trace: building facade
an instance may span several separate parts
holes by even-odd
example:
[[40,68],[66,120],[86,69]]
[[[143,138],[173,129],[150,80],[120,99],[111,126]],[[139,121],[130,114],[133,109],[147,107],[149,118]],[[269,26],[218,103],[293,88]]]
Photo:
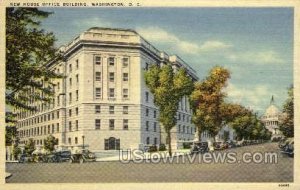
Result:
[[[45,86],[50,86],[56,95],[49,104],[33,100],[28,103],[36,107],[37,111],[16,110],[18,122],[17,127],[22,146],[32,137],[37,147],[42,147],[47,136],[52,135],[57,139],[58,147],[67,147],[72,149],[78,147],[86,147],[92,150],[142,149],[146,146],[166,143],[164,137],[164,130],[158,120],[159,111],[153,102],[153,96],[145,84],[143,73],[152,64],[171,64],[175,70],[181,67],[186,68],[189,75],[193,80],[197,80],[196,72],[178,56],[170,56],[166,53],[158,50],[136,32],[132,30],[103,28],[90,28],[65,46],[60,48],[64,55],[64,59],[60,61],[52,61],[47,65],[50,69],[65,76],[64,78],[40,82]],[[172,145],[175,149],[181,141],[190,141],[194,139],[195,128],[191,121],[191,109],[188,102],[188,98],[184,97],[179,105],[177,126],[172,129]],[[30,92],[26,95],[30,96]]]
[[262,117],[261,120],[264,124],[267,129],[272,133],[272,135],[271,139],[281,137],[283,136],[281,131],[279,129],[279,124],[281,121],[283,115],[275,105],[274,97],[272,96],[269,107],[267,108],[265,113]]

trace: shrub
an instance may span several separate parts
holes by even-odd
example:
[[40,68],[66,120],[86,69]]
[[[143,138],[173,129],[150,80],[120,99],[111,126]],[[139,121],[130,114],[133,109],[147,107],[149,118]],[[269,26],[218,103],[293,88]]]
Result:
[[183,145],[183,149],[190,149],[191,147],[191,143],[187,142],[184,142]]
[[159,147],[159,151],[166,151],[166,147],[165,144],[160,144]]
[[157,146],[155,145],[151,145],[148,150],[148,152],[156,152],[157,150]]

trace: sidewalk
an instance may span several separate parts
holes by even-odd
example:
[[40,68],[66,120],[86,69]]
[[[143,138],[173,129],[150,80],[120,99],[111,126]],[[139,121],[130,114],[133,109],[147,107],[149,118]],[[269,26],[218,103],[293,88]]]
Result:
[[[148,153],[150,152],[146,152],[142,154],[141,155],[140,153],[138,158],[135,158],[132,152],[129,159],[128,158],[128,153],[125,151],[121,153],[118,150],[117,154],[104,157],[101,157],[96,158],[96,161],[99,162],[115,161],[119,161],[121,156],[126,160],[142,159],[141,158],[145,160],[151,159],[154,154],[155,156],[155,158],[158,159],[166,158],[170,157],[167,151],[162,151],[154,152]],[[173,157],[181,156],[183,155],[190,154],[190,150],[188,149],[181,149],[173,152]],[[100,157],[101,155],[101,153],[95,153],[98,154]]]

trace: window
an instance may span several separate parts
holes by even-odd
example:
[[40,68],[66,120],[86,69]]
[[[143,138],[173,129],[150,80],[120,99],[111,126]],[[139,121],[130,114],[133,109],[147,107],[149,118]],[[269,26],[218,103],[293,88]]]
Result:
[[123,122],[123,130],[128,130],[128,119],[124,119]]
[[122,63],[123,67],[128,67],[129,62],[129,58],[125,57],[127,58],[123,58],[122,62],[124,63]]
[[68,143],[71,144],[71,138],[68,138]]
[[150,109],[146,108],[146,116],[149,116],[149,110]]
[[73,122],[69,121],[69,131],[72,131],[72,123]]
[[54,133],[55,127],[53,123],[52,126],[52,133]]
[[109,88],[109,98],[114,98],[115,96],[114,91],[116,90],[113,88]]
[[102,98],[101,97],[101,88],[96,88],[95,91],[95,95],[96,99]]
[[109,80],[110,82],[114,82],[114,72],[110,72],[109,75]]
[[183,133],[185,133],[185,126],[183,126]]
[[48,134],[50,134],[50,125],[48,125]]
[[97,65],[101,65],[101,57],[99,56],[95,56],[95,64]]
[[99,119],[95,119],[95,129],[98,130],[100,129],[101,125],[101,120]]
[[75,137],[75,144],[78,144],[78,139],[79,138]]
[[69,85],[71,89],[72,86],[72,78],[69,78]]
[[78,131],[78,120],[75,120],[75,130]]
[[77,89],[76,91],[76,101],[80,100],[79,99],[79,93]]
[[185,115],[183,113],[182,118],[183,123],[185,120]]
[[181,115],[182,114],[178,113],[178,120],[181,120]]
[[158,123],[154,122],[153,127],[153,131],[156,132],[157,130],[157,124]]
[[150,137],[147,137],[146,140],[146,144],[149,145],[150,143]]
[[57,123],[56,132],[59,132],[59,123]]
[[115,58],[114,57],[110,57],[108,58],[109,66],[114,66],[115,62]]
[[128,73],[123,73],[123,81],[126,82],[128,81]]
[[149,92],[145,92],[146,103],[147,102],[149,102]]
[[76,69],[80,68],[79,67],[79,60],[77,58],[76,63]]
[[182,126],[178,125],[178,130],[179,134],[181,131],[181,127]]
[[123,106],[123,114],[128,114],[128,106]]
[[[52,120],[54,120],[55,116],[54,112],[52,112]],[[36,117],[35,119],[35,124],[36,122]]]
[[78,115],[79,111],[77,106],[75,109],[76,115]]
[[95,113],[101,113],[101,106],[99,105],[95,105]]
[[79,83],[79,75],[77,73],[76,78],[76,85],[80,84]]
[[60,88],[60,82],[58,82],[57,85],[57,89],[59,92]]
[[114,106],[109,106],[109,112],[110,114],[114,114]]
[[69,96],[69,105],[72,101],[72,93],[70,91]]
[[71,74],[72,70],[72,64],[69,64],[69,71]]
[[149,66],[149,62],[148,64],[146,61],[144,70],[148,70]]
[[156,110],[154,110],[153,114],[153,118],[156,118]]
[[72,115],[72,109],[69,109],[69,117],[73,116]]
[[115,120],[114,119],[110,119],[109,122],[109,130],[114,130],[114,129]]
[[95,80],[97,81],[101,81],[101,72],[96,72],[95,75]]
[[156,146],[157,142],[157,137],[155,137],[154,139],[154,143]]
[[146,121],[146,131],[149,131],[149,121]]
[[128,90],[129,89],[125,88],[123,90],[123,97],[124,99],[128,99],[129,95],[128,94]]
[[57,96],[57,106],[60,106],[60,96]]

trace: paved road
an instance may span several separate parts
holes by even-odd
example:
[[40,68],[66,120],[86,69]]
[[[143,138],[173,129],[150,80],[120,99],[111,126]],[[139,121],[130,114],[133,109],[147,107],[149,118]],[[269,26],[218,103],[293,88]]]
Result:
[[28,164],[6,163],[6,171],[13,174],[10,178],[6,179],[6,183],[62,183],[117,182],[293,182],[293,171],[294,159],[280,154],[276,143],[266,143],[268,144],[255,145],[227,150],[224,152],[236,152],[239,160],[243,152],[254,152],[258,151],[262,153],[273,151],[278,153],[278,164],[254,163],[238,163],[234,164],[224,163],[199,163],[195,160],[192,164],[187,162],[188,158],[184,157],[185,163],[181,163],[166,164],[161,162],[157,164],[149,163],[142,163],[138,164],[134,163],[124,164],[118,161],[112,162],[97,162],[80,164],[56,163],[36,163]]

